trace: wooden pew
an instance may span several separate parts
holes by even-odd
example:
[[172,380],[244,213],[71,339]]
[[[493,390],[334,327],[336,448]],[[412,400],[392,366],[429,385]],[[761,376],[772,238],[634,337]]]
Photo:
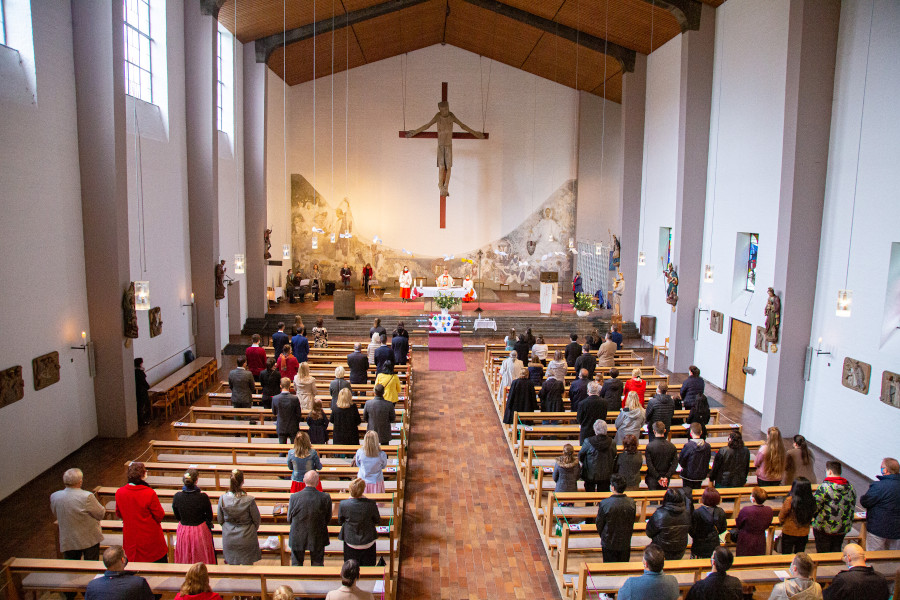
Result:
[[[203,441],[201,440],[193,440],[194,437],[209,436],[227,437],[232,439],[239,438],[245,438],[248,443],[269,444],[277,442],[275,423],[257,424],[246,422],[196,423],[177,421],[172,424],[173,428],[179,433],[179,438],[188,441]],[[397,421],[391,425],[394,442],[406,444],[407,429],[404,425],[405,412],[397,414]],[[367,432],[367,423],[361,423],[358,428],[361,437]],[[300,424],[300,430],[309,430],[305,422]],[[333,426],[329,424],[329,431]],[[212,441],[224,441],[222,440],[208,440]]]
[[[224,597],[239,596],[253,596],[268,600],[280,585],[289,585],[296,595],[303,597],[324,597],[328,591],[339,588],[341,566],[305,567],[220,565],[208,565],[211,589]],[[3,565],[4,579],[9,582],[10,600],[22,600],[28,592],[38,597],[43,592],[70,592],[83,594],[89,582],[106,571],[102,562],[47,559],[10,558]],[[177,593],[191,565],[163,563],[130,563],[125,570],[137,572],[146,579],[153,593],[171,596]],[[361,567],[358,585],[361,589],[371,592],[391,594],[390,581],[385,567]]]
[[[206,407],[194,406],[179,420],[183,422],[194,422],[198,423],[234,420],[254,420],[262,422],[270,421],[274,423],[276,419],[274,412],[261,407],[241,408],[234,408],[230,406],[212,406]],[[323,407],[324,417],[329,418],[332,412],[330,407]],[[398,406],[394,409],[399,416],[406,412],[404,408]],[[363,417],[363,408],[359,407],[359,415]],[[308,411],[303,412],[308,415]]]
[[[615,594],[628,577],[641,575],[644,571],[642,562],[620,563],[595,563],[582,563],[577,577],[568,577],[566,583],[575,587],[575,600],[587,600],[589,591],[593,598],[599,593]],[[788,570],[794,555],[764,555],[760,556],[736,557],[729,574],[738,577],[746,585],[773,585],[781,581],[775,570]],[[709,558],[666,562],[664,570],[678,579],[680,588],[685,591],[696,581],[704,577],[710,570]],[[838,572],[846,569],[840,552],[826,553],[813,553],[809,555],[813,565],[812,577],[820,583],[829,583]],[[867,563],[890,580],[894,579],[900,560],[900,550],[866,552]]]
[[216,378],[218,367],[216,359],[212,357],[198,357],[193,361],[151,386],[148,392],[151,403],[151,409],[163,409],[167,419],[169,410],[183,399],[185,404],[189,404],[189,397],[202,394],[200,390],[213,384]]

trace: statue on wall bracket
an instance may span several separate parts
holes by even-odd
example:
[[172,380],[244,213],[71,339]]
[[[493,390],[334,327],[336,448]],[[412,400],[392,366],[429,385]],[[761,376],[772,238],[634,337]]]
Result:
[[779,337],[781,303],[780,299],[775,293],[774,288],[770,287],[767,289],[768,297],[765,308],[765,340],[770,343],[770,349],[773,353],[777,351],[777,344]]
[[270,251],[271,247],[271,241],[270,237],[273,229],[267,228],[264,233],[264,260],[270,260],[272,255]]
[[677,292],[678,288],[678,274],[673,264],[669,263],[667,268],[663,273],[666,279],[667,284],[666,297],[666,302],[672,306],[672,310],[674,313],[678,300],[678,296]]
[[226,269],[225,264],[226,262],[223,258],[215,267],[215,292],[216,306],[218,306],[218,300],[225,299],[225,277]]
[[130,347],[130,340],[138,338],[138,327],[136,307],[136,303],[135,286],[134,282],[130,282],[123,295],[123,299],[122,306],[123,310],[125,346]]

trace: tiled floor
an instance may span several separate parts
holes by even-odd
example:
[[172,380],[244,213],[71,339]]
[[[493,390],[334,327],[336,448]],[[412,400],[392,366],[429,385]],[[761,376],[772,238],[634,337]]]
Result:
[[413,406],[404,526],[401,545],[399,596],[401,600],[429,598],[445,600],[511,598],[560,598],[559,593],[507,447],[482,374],[483,354],[479,351],[467,351],[467,372],[427,372],[427,356],[416,357],[415,402]]

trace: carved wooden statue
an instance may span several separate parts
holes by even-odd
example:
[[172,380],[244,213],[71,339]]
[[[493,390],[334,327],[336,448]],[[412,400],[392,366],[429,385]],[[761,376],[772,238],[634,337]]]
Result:
[[448,188],[452,164],[452,143],[454,122],[464,130],[479,139],[483,139],[485,135],[470,128],[461,122],[449,109],[449,102],[442,101],[438,103],[439,112],[427,123],[421,127],[407,132],[406,137],[411,138],[428,129],[431,125],[436,124],[438,136],[437,163],[439,170],[439,187],[441,196],[449,196]]
[[670,262],[664,273],[667,283],[666,302],[672,306],[674,312],[678,299],[677,291],[678,287],[678,274],[673,264]]
[[130,282],[124,293],[123,298],[124,337],[128,339],[136,339],[138,336],[138,327],[136,307],[136,303],[135,286],[134,282]]
[[161,335],[163,322],[161,318],[161,307],[155,307],[150,309],[148,315],[149,321],[150,337],[152,338]]
[[765,338],[768,343],[777,343],[779,338],[781,302],[779,297],[775,293],[774,289],[770,287],[767,289],[768,297],[765,309]]
[[265,247],[264,254],[264,259],[267,260],[271,259],[271,255],[270,251],[271,247],[271,241],[270,237],[273,229],[266,228],[264,235],[264,243]]
[[621,272],[618,272],[613,284],[613,301],[614,315],[621,316],[621,299],[625,290],[625,282],[624,277]]
[[216,265],[215,270],[215,300],[225,299],[225,275],[226,269],[225,264],[226,260],[221,260],[219,264]]

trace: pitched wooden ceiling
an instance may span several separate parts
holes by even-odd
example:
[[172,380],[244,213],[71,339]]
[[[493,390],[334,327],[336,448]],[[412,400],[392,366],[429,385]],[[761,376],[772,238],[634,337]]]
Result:
[[[623,64],[604,42],[646,55],[682,32],[683,27],[672,8],[696,2],[691,0],[503,0],[501,4],[543,20],[544,28],[491,9],[499,3],[480,0],[423,0],[410,6],[345,26],[341,21],[358,11],[401,1],[397,0],[226,0],[219,13],[218,20],[244,44],[277,36],[314,23],[334,21],[333,36],[331,31],[274,48],[265,62],[290,86],[439,43],[447,43],[559,83],[615,101],[621,102]],[[558,30],[568,28],[602,44],[577,44]],[[700,0],[716,7],[726,0]],[[235,2],[238,8],[235,30]]]

